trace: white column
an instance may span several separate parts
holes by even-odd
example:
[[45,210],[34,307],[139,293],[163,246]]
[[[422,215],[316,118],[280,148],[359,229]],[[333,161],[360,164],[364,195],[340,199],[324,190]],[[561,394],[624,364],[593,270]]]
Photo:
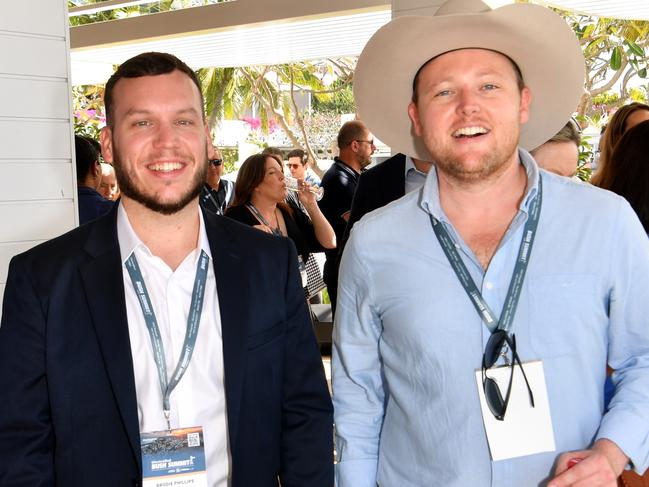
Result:
[[78,221],[75,201],[76,197],[71,106],[71,87],[69,81],[69,39],[66,0],[21,0],[3,3],[0,18],[0,306],[4,292],[8,262],[13,255],[73,228]]

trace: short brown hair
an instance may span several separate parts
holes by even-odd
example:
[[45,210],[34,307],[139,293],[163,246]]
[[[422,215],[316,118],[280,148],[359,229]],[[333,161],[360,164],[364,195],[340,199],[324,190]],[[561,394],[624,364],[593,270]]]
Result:
[[339,131],[337,138],[337,143],[339,150],[350,146],[353,141],[357,140],[361,140],[368,130],[364,123],[359,120],[352,120],[343,124]]
[[[417,104],[418,96],[418,82],[420,75],[421,71],[431,62],[441,56],[448,53],[454,51],[447,51],[436,56],[430,59],[423,64],[418,70],[413,80],[413,88],[412,101]],[[510,62],[514,70],[517,79],[517,83],[519,91],[524,89],[525,85],[522,73],[519,67],[515,61],[505,54],[498,51],[491,51],[502,55]]]
[[[579,128],[576,122],[571,119],[556,134],[542,145],[549,143],[572,142],[579,146],[581,142],[581,133]],[[531,151],[532,155],[538,147]]]
[[201,107],[201,113],[204,119],[204,101],[200,83],[194,71],[178,58],[170,54],[157,52],[147,52],[138,55],[122,63],[112,76],[111,76],[106,84],[104,95],[104,101],[106,113],[106,122],[109,127],[114,123],[114,115],[113,111],[114,99],[114,88],[118,81],[123,78],[135,78],[168,74],[176,70],[180,71],[186,74],[196,86],[200,95]]
[[283,151],[277,147],[269,146],[262,150],[261,154],[274,156],[275,158],[279,160],[281,166],[282,163],[283,157]]
[[287,155],[287,159],[290,159],[296,157],[300,158],[301,164],[305,165],[307,161],[307,156],[304,150],[300,149],[292,149]]

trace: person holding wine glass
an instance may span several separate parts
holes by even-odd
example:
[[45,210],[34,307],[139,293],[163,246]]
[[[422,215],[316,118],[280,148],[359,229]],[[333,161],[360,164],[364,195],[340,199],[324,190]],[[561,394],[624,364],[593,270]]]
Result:
[[274,235],[288,237],[295,243],[297,251],[303,262],[307,262],[310,252],[336,248],[336,237],[333,229],[318,207],[316,196],[310,189],[310,185],[303,180],[298,180],[298,199],[306,210],[308,215],[295,206],[286,202],[288,191],[281,162],[275,156],[266,154],[256,154],[246,158],[239,171],[236,182],[236,192],[232,205],[226,212],[226,216]]

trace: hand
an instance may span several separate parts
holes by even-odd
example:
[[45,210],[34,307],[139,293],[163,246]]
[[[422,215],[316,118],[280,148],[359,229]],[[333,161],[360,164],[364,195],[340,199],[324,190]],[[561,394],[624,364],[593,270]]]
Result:
[[[592,449],[565,453],[558,458],[555,470],[555,477],[548,483],[546,487],[617,487],[617,479],[628,462],[628,458],[614,442],[606,439],[600,439],[594,444]],[[575,459],[581,459],[576,463],[571,460]]]
[[317,204],[316,198],[315,194],[311,190],[311,184],[307,182],[302,179],[298,179],[298,189],[299,187],[298,197],[300,201],[304,206],[308,208],[312,206]]

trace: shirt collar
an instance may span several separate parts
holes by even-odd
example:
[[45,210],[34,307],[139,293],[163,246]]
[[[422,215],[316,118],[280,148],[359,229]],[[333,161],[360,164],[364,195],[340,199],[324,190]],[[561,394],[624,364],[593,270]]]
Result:
[[[441,207],[439,196],[439,191],[438,180],[435,166],[433,165],[429,172],[425,183],[421,190],[419,203],[422,208],[434,217],[441,221],[448,221]],[[519,209],[527,214],[530,205],[538,190],[538,183],[540,175],[538,165],[531,155],[525,150],[518,147],[519,159],[525,169],[527,177],[527,183],[524,197],[521,202]],[[408,162],[409,156],[406,160],[406,173],[408,170]]]
[[405,156],[405,175],[407,176],[410,171],[413,170],[417,172],[422,175],[426,176],[426,174],[417,169],[412,158],[409,156]]
[[[118,208],[117,223],[117,232],[121,258],[123,264],[137,248],[140,248],[149,255],[153,255],[148,247],[143,243],[130,224],[126,210],[120,200]],[[211,251],[205,227],[205,224],[202,212],[199,207],[199,228],[198,249],[205,251],[209,258],[212,259]],[[197,260],[201,252],[196,252]]]
[[[343,160],[339,158],[341,157],[336,156],[335,158],[334,156],[334,163],[338,163],[340,168],[356,178],[360,175],[360,174]],[[361,172],[365,171],[362,168]]]

